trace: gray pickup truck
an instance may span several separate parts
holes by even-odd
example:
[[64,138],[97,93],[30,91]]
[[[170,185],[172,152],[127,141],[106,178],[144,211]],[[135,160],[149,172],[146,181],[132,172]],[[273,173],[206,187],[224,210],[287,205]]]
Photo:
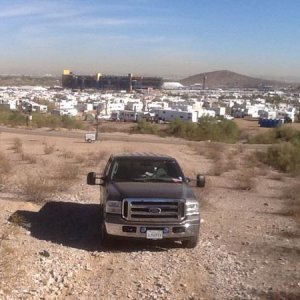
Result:
[[[87,174],[87,185],[100,185],[101,201],[101,236],[102,244],[106,245],[112,238],[130,238],[160,240],[164,239],[181,241],[183,247],[192,248],[197,245],[199,236],[200,222],[199,202],[190,185],[191,180],[184,175],[176,159],[166,155],[159,155],[151,153],[126,153],[110,156],[102,175],[92,172]],[[206,184],[204,176],[197,175],[196,182],[198,187],[202,187]]]

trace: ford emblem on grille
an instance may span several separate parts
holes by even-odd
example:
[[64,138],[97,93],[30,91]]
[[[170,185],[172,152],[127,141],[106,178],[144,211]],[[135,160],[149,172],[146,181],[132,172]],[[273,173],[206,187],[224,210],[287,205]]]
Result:
[[161,213],[161,208],[156,207],[153,207],[149,208],[148,212],[149,210],[149,213],[157,214]]

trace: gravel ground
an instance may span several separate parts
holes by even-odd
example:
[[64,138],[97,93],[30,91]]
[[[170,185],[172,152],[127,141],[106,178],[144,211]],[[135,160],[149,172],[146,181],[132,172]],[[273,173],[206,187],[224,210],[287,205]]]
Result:
[[[249,162],[245,161],[245,151],[233,146],[217,147],[227,165],[218,176],[212,174],[212,168],[218,161],[210,155],[212,148],[210,144],[198,143],[196,151],[193,145],[168,145],[165,140],[163,144],[155,144],[155,152],[168,154],[177,157],[187,176],[194,178],[196,173],[201,172],[207,175],[207,188],[194,190],[201,198],[202,220],[200,244],[194,249],[183,249],[179,243],[153,243],[118,241],[107,250],[102,247],[99,238],[99,190],[85,184],[86,173],[102,167],[110,152],[134,151],[149,151],[154,145],[145,143],[109,141],[88,145],[77,139],[65,140],[61,137],[46,137],[1,133],[0,138],[0,152],[4,153],[12,164],[12,172],[0,191],[0,299],[300,299],[300,240],[299,231],[293,219],[283,213],[285,200],[280,197],[281,190],[296,180],[267,169],[263,172],[255,171],[254,182],[245,187],[241,186],[242,178],[239,172],[248,173]],[[69,184],[69,188],[51,196],[47,203],[33,203],[27,200],[22,192],[20,180],[41,169],[52,173],[55,164],[74,159],[75,155],[91,155],[99,152],[102,158],[93,166],[87,167],[90,162],[86,161],[81,164],[78,179]],[[15,138],[21,138],[24,152],[37,156],[37,162],[32,164],[22,160],[19,154],[11,149]],[[48,156],[43,153],[44,144],[55,145],[55,151]]]

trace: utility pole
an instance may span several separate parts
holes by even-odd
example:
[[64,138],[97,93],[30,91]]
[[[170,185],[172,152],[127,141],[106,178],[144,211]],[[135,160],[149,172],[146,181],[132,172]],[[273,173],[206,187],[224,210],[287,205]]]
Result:
[[96,120],[96,135],[95,140],[98,141],[99,137],[99,102],[97,105]]

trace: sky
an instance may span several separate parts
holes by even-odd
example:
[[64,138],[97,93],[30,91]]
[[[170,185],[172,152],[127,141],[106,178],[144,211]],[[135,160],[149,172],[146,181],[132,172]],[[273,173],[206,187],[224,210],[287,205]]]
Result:
[[177,79],[200,73],[225,69],[247,75],[300,82],[300,1],[296,0],[109,0],[24,0],[20,1],[8,0],[0,0],[0,74],[43,75],[47,74],[60,75],[63,69],[69,69],[76,74],[92,74],[97,73],[123,75],[130,73],[147,76],[154,75]]

